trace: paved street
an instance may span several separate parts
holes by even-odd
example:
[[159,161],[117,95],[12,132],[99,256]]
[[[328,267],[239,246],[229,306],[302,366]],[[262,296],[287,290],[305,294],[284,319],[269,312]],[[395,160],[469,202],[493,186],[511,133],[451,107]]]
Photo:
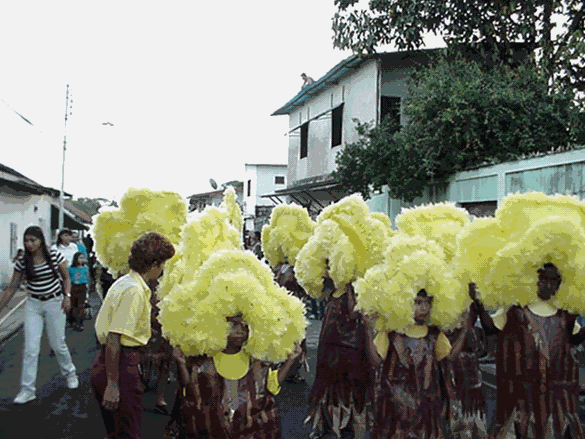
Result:
[[[45,337],[42,343],[37,384],[37,400],[22,406],[15,406],[12,402],[19,389],[23,332],[19,331],[0,346],[0,417],[0,438],[28,437],[42,439],[77,439],[104,439],[105,433],[98,407],[91,390],[89,379],[91,363],[96,353],[93,321],[86,323],[86,329],[82,334],[67,329],[67,342],[79,373],[80,385],[76,390],[67,390],[65,379],[61,376],[56,359],[50,356],[50,349]],[[312,321],[308,333],[308,346],[310,373],[302,372],[307,380],[306,384],[285,384],[277,398],[282,416],[284,439],[308,438],[309,427],[302,424],[307,412],[307,399],[314,376],[318,338],[321,321]],[[155,390],[149,388],[144,395],[144,405],[142,435],[144,439],[156,439],[164,437],[164,427],[169,418],[153,412],[156,399]],[[489,421],[495,409],[495,389],[485,384],[484,389],[488,403],[487,413]],[[169,405],[173,403],[176,383],[172,382],[166,388],[165,397]],[[92,295],[90,299],[95,313],[100,305],[97,296]],[[329,434],[326,439],[334,438],[334,434]],[[351,437],[350,433],[343,437]]]

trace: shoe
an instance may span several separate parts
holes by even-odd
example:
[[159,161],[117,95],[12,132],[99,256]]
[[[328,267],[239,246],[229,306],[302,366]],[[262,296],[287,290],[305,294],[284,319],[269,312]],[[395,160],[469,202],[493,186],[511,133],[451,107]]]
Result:
[[20,404],[18,405],[24,404],[33,400],[36,399],[36,395],[33,393],[27,390],[21,390],[15,398],[14,400],[14,404]]
[[70,377],[67,377],[67,387],[70,389],[77,389],[79,384],[78,379],[76,375],[74,375]]
[[155,407],[154,412],[158,414],[169,416],[170,416],[170,414],[167,408],[167,404],[165,403],[163,404],[156,404]]

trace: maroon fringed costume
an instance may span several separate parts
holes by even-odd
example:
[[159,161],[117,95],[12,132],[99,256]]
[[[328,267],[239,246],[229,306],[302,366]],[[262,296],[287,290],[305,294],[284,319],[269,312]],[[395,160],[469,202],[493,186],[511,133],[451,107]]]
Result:
[[[482,374],[479,364],[479,357],[484,351],[483,343],[473,327],[473,323],[477,321],[480,311],[476,302],[471,304],[469,314],[469,328],[459,356],[452,360],[445,369],[450,385],[453,390],[453,398],[450,404],[450,421],[452,434],[457,437],[466,437],[469,430],[474,430],[473,437],[486,437],[485,400],[482,388]],[[455,342],[463,328],[459,328],[446,333],[451,343]]]
[[[257,360],[253,360],[247,374],[239,380],[226,380],[217,372],[212,358],[208,357],[188,358],[187,367],[189,371],[191,383],[179,388],[170,421],[167,425],[167,435],[181,439],[191,438],[204,439],[282,439],[280,417],[274,396],[268,390],[266,386],[269,366]],[[228,401],[225,395],[231,395],[232,406]]]
[[438,328],[431,326],[426,336],[421,338],[413,338],[401,333],[393,332],[388,333],[389,348],[381,369],[378,393],[376,400],[376,419],[372,437],[376,439],[405,438],[415,438],[440,439],[447,438],[446,426],[448,405],[448,393],[442,375],[441,366],[435,358],[435,346],[440,332]]
[[570,350],[572,344],[583,342],[581,334],[572,335],[576,316],[563,310],[558,310],[556,314],[548,317],[542,317],[535,314],[526,307],[514,306],[508,310],[506,323],[498,338],[497,361],[497,408],[496,423],[493,437],[532,438],[561,438],[568,427],[573,439],[584,437],[578,414],[578,398],[579,388],[577,364]]
[[316,377],[309,396],[309,415],[305,422],[311,421],[312,429],[319,433],[326,431],[327,424],[339,436],[342,429],[353,423],[356,437],[362,437],[368,427],[368,409],[373,399],[374,372],[368,359],[366,351],[366,325],[360,313],[355,311],[355,293],[352,286],[348,283],[345,293],[337,298],[330,296],[321,330],[317,356]]

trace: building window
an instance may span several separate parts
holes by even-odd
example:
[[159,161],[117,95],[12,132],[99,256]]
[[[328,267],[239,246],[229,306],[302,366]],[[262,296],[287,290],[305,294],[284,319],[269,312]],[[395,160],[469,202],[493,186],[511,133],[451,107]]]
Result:
[[15,257],[17,253],[18,248],[18,233],[17,224],[15,223],[10,223],[10,257],[11,259]]
[[248,180],[247,185],[247,197],[250,197],[251,195],[251,180]]
[[275,176],[274,184],[279,185],[285,184],[285,177],[283,176]]
[[390,117],[393,122],[400,126],[400,116],[401,98],[393,96],[381,96],[380,115],[380,122],[382,122],[386,117]]
[[341,145],[342,141],[343,114],[343,104],[332,110],[332,128],[331,147],[335,147]]
[[300,142],[300,159],[306,158],[308,154],[308,134],[309,122],[308,122],[300,126],[300,133],[301,137]]

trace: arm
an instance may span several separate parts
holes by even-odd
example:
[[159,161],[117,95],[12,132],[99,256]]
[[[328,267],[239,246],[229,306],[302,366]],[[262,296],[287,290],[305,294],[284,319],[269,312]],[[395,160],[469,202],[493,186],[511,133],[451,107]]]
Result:
[[470,314],[468,310],[464,315],[462,325],[462,330],[453,344],[452,348],[447,358],[449,361],[453,361],[458,358],[460,354],[464,344],[471,325],[470,318]]
[[500,330],[494,323],[492,318],[486,310],[481,301],[475,300],[472,306],[475,306],[479,315],[480,321],[486,335],[489,336],[499,334]]
[[366,323],[366,352],[369,360],[372,367],[376,368],[382,363],[383,359],[379,354],[377,350],[376,346],[374,342],[374,329],[375,325],[376,317],[372,316],[363,316]]
[[65,314],[70,311],[71,305],[70,299],[71,289],[71,283],[69,273],[67,266],[65,261],[59,265],[59,271],[63,280],[63,287],[65,296],[62,304],[62,308]]
[[283,365],[279,368],[278,375],[278,381],[280,387],[283,383],[296,359],[301,355],[302,349],[299,344],[295,344],[295,350],[287,359]]
[[121,334],[109,332],[106,340],[105,355],[105,363],[107,379],[107,383],[102,402],[103,407],[109,410],[113,411],[117,409],[120,396],[119,389],[119,368],[121,344]]
[[187,387],[190,382],[190,378],[189,373],[187,369],[186,363],[186,359],[182,351],[179,346],[173,346],[173,357],[175,360],[177,365],[178,375],[179,381],[182,387]]
[[4,294],[0,300],[0,312],[1,312],[14,295],[22,278],[22,273],[14,269],[12,278],[10,283],[8,287],[4,290]]

